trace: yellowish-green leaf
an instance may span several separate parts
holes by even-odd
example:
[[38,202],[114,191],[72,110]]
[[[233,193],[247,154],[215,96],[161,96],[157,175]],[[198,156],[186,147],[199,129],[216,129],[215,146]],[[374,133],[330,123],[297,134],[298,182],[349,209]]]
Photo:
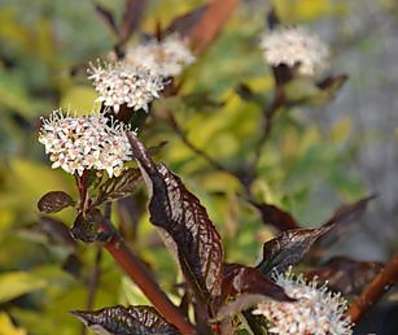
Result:
[[27,333],[24,329],[18,328],[17,327],[13,325],[9,316],[5,313],[0,313],[0,335],[26,335]]
[[302,21],[308,21],[317,19],[322,16],[338,14],[344,12],[346,6],[343,4],[338,4],[331,0],[274,0],[273,3],[277,10],[278,14],[282,17],[283,21],[293,22]]
[[67,190],[67,185],[63,176],[63,172],[54,170],[52,170],[47,166],[20,158],[15,158],[10,163],[10,169],[11,173],[9,181],[12,181],[9,186],[12,193],[19,197],[19,202],[30,203],[30,206],[36,208],[36,204],[42,195],[46,193],[50,190]]
[[34,291],[42,288],[46,286],[46,282],[44,279],[36,277],[36,276],[30,273],[24,272],[8,272],[0,275],[0,303],[3,303],[7,301],[11,300],[20,296]]

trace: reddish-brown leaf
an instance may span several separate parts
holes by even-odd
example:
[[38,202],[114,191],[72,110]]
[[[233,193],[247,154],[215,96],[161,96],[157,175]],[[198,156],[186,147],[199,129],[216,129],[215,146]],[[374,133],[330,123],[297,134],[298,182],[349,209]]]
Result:
[[223,298],[225,299],[229,297],[244,293],[249,294],[257,294],[266,296],[276,300],[287,301],[291,301],[295,300],[287,296],[283,288],[279,286],[263,274],[258,269],[238,264],[229,264],[225,266],[225,268],[222,288],[223,290]]
[[148,0],[126,0],[126,3],[123,15],[122,23],[120,29],[120,39],[123,43],[128,40],[134,31],[136,31],[138,28],[144,13],[147,5]]
[[310,249],[313,244],[322,236],[331,230],[333,226],[331,225],[326,225],[319,228],[309,229],[298,229],[288,230],[283,232],[275,238],[265,243],[263,247],[263,259],[257,267],[262,273],[267,274],[273,271],[281,272],[285,271],[288,267],[298,263]]
[[76,317],[85,324],[85,326],[93,330],[97,333],[103,334],[120,335],[134,334],[139,335],[176,335],[180,334],[175,327],[166,322],[153,307],[147,306],[136,306],[124,307],[119,305],[119,306],[110,307],[95,311],[73,311],[70,313]]
[[295,229],[283,231],[280,235],[264,244],[263,249],[263,259],[257,267],[264,273],[267,274],[274,270],[281,272],[285,271],[289,266],[294,265],[301,261],[302,259],[315,243],[337,226],[339,226],[351,221],[364,211],[368,203],[375,196],[371,196],[360,200],[352,204],[342,206],[335,213],[325,224],[318,228],[308,229]]
[[194,49],[199,53],[203,52],[217,36],[220,32],[224,26],[227,21],[233,13],[239,3],[239,0],[212,0],[209,4],[205,12],[202,16],[201,19],[193,30],[190,36]]
[[316,258],[323,254],[324,248],[332,244],[340,238],[344,233],[348,227],[351,223],[356,221],[365,211],[370,201],[377,197],[374,195],[370,195],[370,196],[363,198],[356,202],[351,204],[344,205],[337,209],[333,215],[324,225],[335,225],[335,229],[331,233],[326,236],[320,238],[311,252],[311,256]]
[[328,91],[335,92],[341,88],[345,83],[348,79],[348,75],[346,74],[342,74],[334,76],[330,76],[319,82],[317,85],[320,89]]
[[95,203],[97,206],[103,203],[103,202],[112,201],[126,197],[132,194],[136,190],[137,186],[141,181],[141,174],[139,169],[135,168],[129,168],[131,169],[124,170],[120,176],[108,179],[107,181],[100,186],[99,192]]
[[376,195],[371,195],[361,199],[355,203],[344,205],[337,209],[332,217],[327,221],[325,225],[329,225],[336,224],[340,225],[349,223],[358,218],[366,210],[368,203],[372,200],[376,198]]
[[152,223],[161,228],[176,249],[180,265],[187,281],[191,286],[199,299],[205,303],[209,303],[213,299],[221,294],[223,251],[221,239],[213,224],[209,218],[206,210],[200,203],[199,199],[186,189],[179,177],[174,174],[164,165],[155,165],[152,161],[143,145],[134,134],[128,133],[134,156],[138,162],[145,177],[151,196],[149,207]]
[[251,202],[253,206],[255,206],[259,211],[262,217],[262,219],[265,224],[269,224],[281,231],[300,228],[298,224],[294,218],[287,212],[273,205],[265,203],[259,203]]
[[187,13],[181,16],[176,17],[164,31],[163,35],[174,33],[178,33],[182,37],[188,37],[192,32],[195,27],[202,18],[203,14],[206,12],[208,5],[204,5],[199,7],[198,7]]
[[119,32],[115,19],[113,15],[109,10],[102,6],[98,4],[96,4],[95,7],[95,9],[98,15],[105,23],[116,36],[120,33]]
[[324,265],[306,273],[306,277],[311,279],[318,276],[318,280],[322,282],[328,282],[328,286],[332,289],[343,293],[343,295],[355,295],[360,293],[363,289],[377,274],[383,267],[383,263],[378,262],[362,261],[358,261],[345,257],[335,257],[330,260]]
[[40,212],[45,213],[54,213],[58,212],[67,207],[74,205],[74,202],[70,195],[62,191],[51,191],[42,196],[37,205]]
[[38,226],[40,230],[48,236],[50,240],[59,245],[63,245],[74,250],[76,247],[76,241],[72,237],[70,233],[69,228],[61,221],[51,217],[47,216],[40,216],[38,222]]

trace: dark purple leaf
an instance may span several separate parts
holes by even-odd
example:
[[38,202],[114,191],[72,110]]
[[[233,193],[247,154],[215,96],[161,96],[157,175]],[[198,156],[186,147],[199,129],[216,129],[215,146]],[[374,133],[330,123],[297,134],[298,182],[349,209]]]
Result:
[[330,260],[324,265],[306,273],[306,277],[310,279],[316,277],[317,277],[320,282],[327,282],[328,287],[332,289],[340,292],[344,295],[351,295],[360,294],[365,286],[376,276],[383,267],[383,264],[379,262],[361,261],[357,261],[346,257],[335,257]]
[[345,83],[348,79],[348,75],[344,74],[339,75],[335,76],[330,76],[319,82],[317,85],[321,90],[327,91],[334,95]]
[[75,205],[73,199],[66,193],[62,191],[52,191],[42,196],[38,203],[38,208],[40,212],[45,213],[54,213],[58,212],[67,207]]
[[249,294],[256,294],[266,296],[276,300],[285,301],[295,301],[288,296],[287,296],[283,288],[279,286],[257,269],[238,264],[229,264],[225,266],[225,268],[222,288],[223,290],[223,298],[225,299],[229,297],[244,293]]
[[148,2],[147,0],[126,0],[126,3],[121,26],[120,31],[120,38],[122,42],[127,41],[130,37],[138,28]]
[[78,279],[82,279],[82,273],[84,269],[84,266],[78,256],[74,254],[70,254],[63,263],[62,266],[62,270],[63,270],[71,275],[75,278]]
[[334,243],[345,234],[351,223],[355,222],[365,211],[367,207],[368,203],[376,197],[375,195],[371,195],[360,200],[354,203],[342,206],[336,210],[332,217],[328,220],[326,224],[335,224],[335,227],[331,233],[324,236],[319,239],[312,250],[311,249],[310,258],[315,259],[322,257],[324,253],[325,248],[333,244]]
[[356,220],[359,216],[363,214],[367,207],[368,203],[372,200],[376,198],[376,195],[370,195],[370,196],[363,198],[356,202],[351,204],[344,205],[337,209],[331,218],[327,222],[325,225],[331,225],[335,224],[340,225],[344,225]]
[[64,245],[72,249],[75,249],[76,245],[75,241],[72,237],[70,233],[69,228],[62,222],[56,219],[52,218],[48,216],[40,216],[38,221],[38,225],[39,229],[43,232],[54,242],[59,245]]
[[181,16],[176,17],[165,30],[164,35],[174,33],[178,33],[182,37],[188,37],[191,33],[193,29],[198,23],[200,21],[208,6],[207,4],[202,6],[198,7],[191,11]]
[[85,324],[85,326],[91,329],[96,333],[100,334],[121,335],[176,335],[180,334],[175,327],[166,322],[153,307],[147,306],[133,306],[127,307],[119,306],[115,306],[95,311],[73,311],[70,313],[76,317]]
[[281,24],[279,16],[278,16],[274,7],[272,7],[267,16],[267,22],[269,29],[271,29],[272,30],[276,28]]
[[101,213],[98,209],[94,208],[86,213],[79,213],[74,222],[71,232],[72,236],[76,239],[88,243],[96,242],[99,238],[99,227],[101,223],[105,220]]
[[368,203],[375,196],[370,196],[352,204],[342,206],[335,213],[325,224],[318,228],[310,229],[293,229],[284,231],[275,238],[265,243],[263,247],[263,258],[257,268],[261,270],[264,274],[268,274],[274,270],[281,272],[285,271],[288,267],[296,264],[301,261],[314,244],[317,241],[323,237],[337,226],[343,225],[351,221],[364,211]]
[[251,202],[253,206],[255,206],[259,211],[261,213],[262,219],[265,224],[269,224],[281,231],[300,228],[298,224],[294,218],[288,213],[279,208],[274,205],[263,203],[259,203]]
[[136,190],[137,186],[141,181],[141,174],[138,168],[131,168],[122,172],[120,176],[108,179],[105,183],[100,186],[97,199],[95,202],[96,205],[102,204],[104,202],[108,201],[112,201],[126,197],[132,194]]
[[116,208],[119,220],[119,229],[121,233],[124,238],[130,241],[134,241],[138,236],[138,227],[140,220],[146,211],[146,201],[145,201],[143,192],[140,192],[137,196],[129,196],[125,198],[118,200]]
[[209,218],[206,210],[195,196],[187,190],[179,177],[174,174],[164,165],[155,165],[152,161],[143,145],[134,134],[128,133],[134,156],[138,162],[144,174],[151,196],[149,207],[152,223],[161,228],[176,249],[179,262],[186,279],[200,300],[205,303],[209,303],[213,299],[221,294],[223,251],[221,239],[213,224]]
[[304,256],[315,242],[317,240],[332,229],[333,225],[328,225],[313,229],[298,229],[288,230],[283,232],[275,238],[265,243],[263,247],[263,259],[257,267],[262,273],[267,274],[273,271],[284,272],[289,266],[297,264]]
[[113,15],[109,10],[102,6],[98,4],[96,4],[95,7],[95,9],[100,18],[102,19],[111,30],[111,31],[117,35],[119,34],[118,28],[115,20]]

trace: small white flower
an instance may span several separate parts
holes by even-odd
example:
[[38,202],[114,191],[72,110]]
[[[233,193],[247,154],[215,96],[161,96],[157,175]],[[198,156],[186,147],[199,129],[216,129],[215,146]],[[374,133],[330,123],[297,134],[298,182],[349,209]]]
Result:
[[319,37],[300,27],[283,27],[265,34],[262,38],[261,44],[266,62],[272,66],[276,66],[284,64],[291,68],[297,65],[299,74],[310,76],[315,76],[320,73],[328,67],[329,50],[328,46],[321,41]]
[[70,174],[75,174],[82,175],[85,170],[106,170],[110,177],[119,175],[123,168],[123,164],[132,159],[132,155],[130,145],[127,137],[125,133],[127,129],[116,121],[111,121],[101,114],[75,117],[63,114],[61,110],[56,110],[46,119],[42,118],[42,125],[39,132],[39,142],[44,144],[46,153],[52,162],[52,168],[56,168],[60,167]]
[[177,34],[173,34],[166,37],[160,42],[155,39],[150,40],[127,50],[126,57],[126,61],[137,65],[141,65],[151,69],[153,71],[164,77],[178,76],[184,69],[195,61],[195,57],[190,50],[184,40],[182,40]]
[[137,110],[141,109],[148,110],[148,106],[154,99],[159,98],[160,93],[164,87],[163,77],[160,76],[153,71],[146,67],[134,65],[124,61],[119,62],[112,62],[101,65],[98,61],[97,65],[90,64],[89,73],[89,78],[93,81],[95,88],[99,95],[98,100],[103,103],[106,107],[112,107],[115,113],[118,113],[121,106],[125,104],[130,108]]
[[315,279],[310,282],[306,282],[302,275],[298,276],[294,276],[290,270],[285,274],[278,274],[274,275],[275,282],[284,289],[287,295],[298,300],[294,302],[283,302],[271,300],[266,300],[258,304],[252,314],[264,316],[270,324],[269,331],[270,334],[286,335],[352,335],[352,324],[348,318],[344,314],[347,307],[347,301],[338,293],[334,293],[329,291],[326,285],[319,285]]

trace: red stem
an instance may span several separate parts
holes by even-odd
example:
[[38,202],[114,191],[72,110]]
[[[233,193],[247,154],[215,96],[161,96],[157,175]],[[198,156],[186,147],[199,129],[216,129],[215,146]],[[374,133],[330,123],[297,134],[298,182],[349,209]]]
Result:
[[148,270],[133,252],[133,251],[129,249],[122,238],[118,236],[114,236],[110,241],[105,244],[106,249],[121,267],[136,284],[151,302],[158,311],[168,322],[172,324],[184,335],[196,335],[196,330],[185,318],[179,309],[173,304],[155,281]]
[[379,273],[370,283],[364,290],[361,294],[350,306],[347,313],[352,321],[356,322],[361,319],[364,314],[387,292],[390,287],[398,282],[398,255],[391,259]]

